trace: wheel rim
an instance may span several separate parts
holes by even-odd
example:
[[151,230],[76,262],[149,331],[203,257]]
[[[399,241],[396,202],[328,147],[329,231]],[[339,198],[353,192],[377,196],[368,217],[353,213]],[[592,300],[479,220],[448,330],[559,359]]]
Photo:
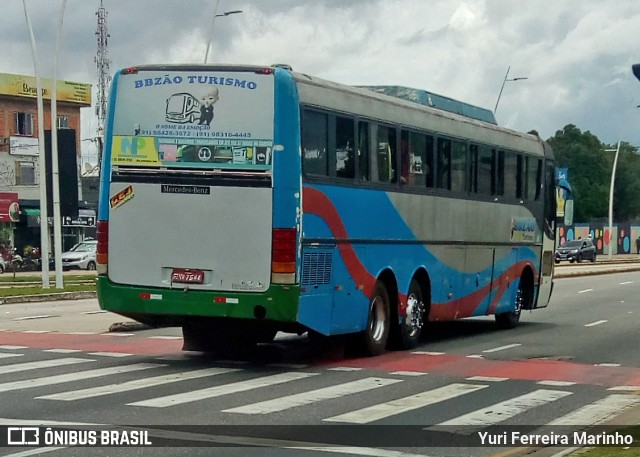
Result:
[[405,324],[409,331],[409,336],[414,337],[424,325],[424,304],[419,298],[416,293],[411,293],[407,300],[407,306]]
[[369,331],[372,339],[377,342],[381,341],[385,333],[386,320],[385,299],[379,295],[378,295],[373,298],[371,305]]
[[515,303],[514,316],[519,316],[523,307],[524,299],[524,294],[522,288],[519,287],[517,293]]

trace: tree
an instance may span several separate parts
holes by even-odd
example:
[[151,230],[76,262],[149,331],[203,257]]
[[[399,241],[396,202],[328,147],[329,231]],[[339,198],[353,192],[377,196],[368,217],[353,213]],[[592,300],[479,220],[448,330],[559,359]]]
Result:
[[[599,139],[589,131],[583,132],[573,124],[569,124],[548,140],[554,151],[556,160],[556,167],[569,169],[569,181],[574,191],[574,221],[587,222],[595,218],[607,218],[608,214],[611,173],[615,154],[604,150],[616,149],[617,145],[608,145],[601,143]],[[640,216],[640,180],[636,177],[640,176],[640,156],[636,147],[623,142],[620,149],[616,173],[613,213],[614,221],[628,221]]]
[[568,168],[568,177],[574,193],[574,221],[588,221],[594,218],[606,217],[608,213],[610,174],[613,159],[603,153],[604,146],[595,135],[588,131],[583,133],[573,123],[556,132],[555,136],[547,140],[554,151],[556,159],[556,167]]

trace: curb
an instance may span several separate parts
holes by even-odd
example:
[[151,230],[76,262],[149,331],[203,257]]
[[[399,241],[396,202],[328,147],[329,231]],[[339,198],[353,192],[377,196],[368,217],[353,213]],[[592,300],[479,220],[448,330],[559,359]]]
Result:
[[591,276],[609,274],[619,273],[640,271],[640,265],[635,267],[625,268],[613,268],[600,270],[584,271],[573,271],[559,272],[556,268],[554,275],[554,279],[570,278],[574,277],[587,276]]
[[72,300],[92,298],[97,298],[97,292],[93,291],[86,291],[84,292],[66,292],[46,294],[9,296],[0,298],[0,305],[5,304],[27,303],[62,300]]

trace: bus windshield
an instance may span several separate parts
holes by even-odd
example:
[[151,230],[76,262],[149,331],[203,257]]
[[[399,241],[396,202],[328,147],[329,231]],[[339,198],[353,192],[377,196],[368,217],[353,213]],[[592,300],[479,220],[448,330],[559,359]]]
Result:
[[272,75],[257,74],[252,72],[170,71],[145,70],[122,72],[115,91],[113,135],[111,145],[111,163],[118,166],[178,168],[222,168],[262,170],[271,168],[271,152],[273,141],[274,92]]

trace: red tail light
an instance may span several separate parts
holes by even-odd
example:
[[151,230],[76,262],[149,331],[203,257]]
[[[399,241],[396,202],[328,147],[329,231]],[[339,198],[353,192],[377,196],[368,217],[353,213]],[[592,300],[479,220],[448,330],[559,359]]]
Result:
[[[104,266],[106,271],[108,261],[108,221],[98,221],[97,226],[97,247],[96,258],[98,266]],[[102,273],[107,273],[105,271]]]
[[138,67],[131,67],[121,70],[121,74],[125,75],[128,74],[137,74],[139,71]]
[[296,229],[273,229],[272,236],[272,273],[295,273],[296,253]]

